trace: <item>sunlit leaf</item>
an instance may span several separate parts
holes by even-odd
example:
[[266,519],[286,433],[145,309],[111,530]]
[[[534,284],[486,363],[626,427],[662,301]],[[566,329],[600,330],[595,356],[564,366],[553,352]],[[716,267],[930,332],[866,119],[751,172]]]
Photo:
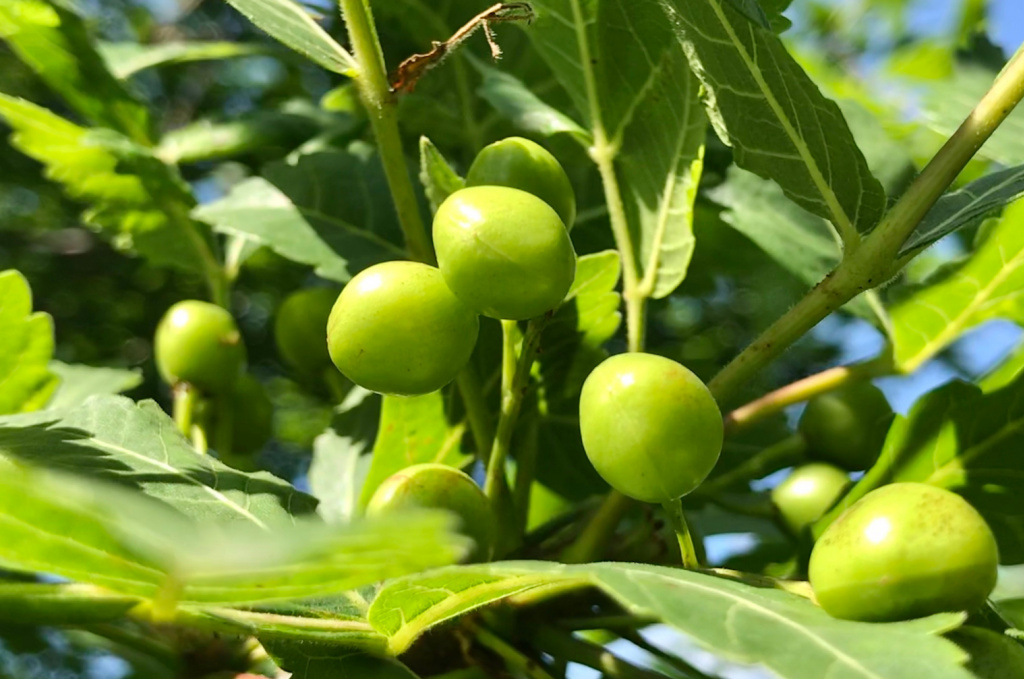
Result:
[[54,334],[52,320],[49,315],[40,312],[32,313],[32,295],[27,281],[19,272],[12,270],[0,272],[0,378],[0,414],[27,412],[43,407],[57,388],[58,378],[50,368],[49,364],[54,350]]

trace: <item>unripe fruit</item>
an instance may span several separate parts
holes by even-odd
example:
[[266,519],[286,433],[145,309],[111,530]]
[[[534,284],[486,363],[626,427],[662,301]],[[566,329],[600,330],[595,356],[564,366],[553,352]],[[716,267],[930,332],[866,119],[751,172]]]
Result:
[[411,395],[430,393],[448,384],[468,361],[475,345],[479,329],[479,318],[448,289],[438,269],[417,262],[393,261],[371,266],[353,278],[339,295],[328,320],[327,333],[329,355],[339,370],[355,383],[369,390],[390,394]]
[[920,483],[895,483],[870,492],[844,512],[820,537],[812,552],[809,565],[810,582],[820,605],[833,617],[864,621],[893,621],[920,617],[944,611],[972,610],[982,604],[995,585],[998,560],[997,546],[991,530],[978,512],[959,496],[946,490]]
[[246,359],[246,351],[234,319],[228,311],[216,305],[196,300],[181,301],[170,307],[158,325],[154,341],[154,350],[157,367],[163,379],[172,385],[182,382],[189,383],[205,393],[218,394],[229,392],[243,369]]
[[821,463],[813,463],[796,468],[788,477],[772,490],[771,497],[784,523],[793,533],[798,534],[819,519],[844,493],[851,482],[846,472],[832,465]]
[[472,309],[493,318],[521,320],[539,316],[559,305],[572,285],[575,273],[576,257],[566,229],[556,212],[542,200],[524,191],[506,187],[483,186],[463,189],[452,194],[439,208],[433,223],[433,236],[439,267],[449,288]]
[[965,626],[947,634],[948,638],[970,655],[966,667],[976,679],[1024,679],[1024,646],[1005,635],[981,627]]
[[339,293],[331,288],[316,287],[297,291],[288,296],[278,307],[274,324],[274,334],[279,353],[284,361],[304,377],[317,377],[331,364],[325,337],[325,330],[331,310]]
[[859,471],[869,468],[877,460],[893,417],[891,408],[884,394],[869,382],[856,382],[814,398],[808,404],[799,422],[799,430],[807,442],[809,455],[813,458],[828,462],[851,471]]
[[555,157],[539,144],[521,137],[510,137],[489,145],[480,151],[469,170],[466,179],[466,186],[503,186],[523,190],[540,198],[556,211],[568,229],[573,228],[576,212],[575,195],[569,178]]
[[393,475],[383,482],[374,493],[366,509],[367,517],[379,516],[398,511],[419,508],[444,509],[455,513],[461,521],[461,532],[474,540],[475,547],[468,559],[472,561],[486,561],[490,556],[496,535],[496,525],[489,501],[480,488],[467,474],[450,466],[429,463],[411,466]]
[[704,384],[689,370],[669,358],[643,353],[629,353],[611,357],[599,365],[587,378],[582,389],[580,404],[580,427],[584,448],[595,469],[613,487],[625,495],[645,502],[664,503],[690,493],[707,477],[719,458],[723,440],[722,418],[717,404]]

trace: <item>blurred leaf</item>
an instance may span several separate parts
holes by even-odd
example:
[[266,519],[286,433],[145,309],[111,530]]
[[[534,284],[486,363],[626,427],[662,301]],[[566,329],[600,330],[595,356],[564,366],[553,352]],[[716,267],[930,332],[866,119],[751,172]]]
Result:
[[1007,318],[1024,324],[1024,301],[1021,296],[1024,285],[1024,201],[1019,201],[1007,209],[992,229],[982,232],[980,243],[972,254],[942,267],[929,277],[922,286],[894,305],[890,310],[893,326],[893,349],[896,366],[901,372],[910,374],[961,336],[967,330],[993,318]]
[[115,395],[131,390],[142,384],[143,377],[140,371],[63,363],[59,361],[51,361],[49,365],[52,372],[56,374],[60,381],[58,388],[47,404],[47,409],[64,409],[80,406],[92,395]]
[[782,679],[819,679],[824,676],[872,679],[911,679],[917,675],[938,679],[969,679],[970,675],[960,665],[965,655],[939,635],[962,624],[963,614],[950,613],[899,623],[872,625],[834,619],[806,599],[777,588],[752,586],[743,582],[685,570],[635,564],[597,564],[573,567],[541,562],[512,562],[478,566],[456,567],[405,577],[385,585],[371,606],[368,618],[377,630],[388,637],[391,650],[401,652],[428,629],[478,607],[543,586],[571,589],[595,585],[636,617],[657,619],[677,629],[705,650],[735,662],[763,667]]
[[270,645],[268,649],[283,669],[302,679],[417,679],[417,675],[395,659],[372,656],[335,646],[319,646],[301,642],[286,644],[278,642]]
[[380,397],[359,387],[354,387],[336,411],[332,427],[316,438],[313,445],[313,457],[308,476],[312,492],[320,501],[316,511],[328,522],[348,522],[359,514],[359,501],[361,490],[368,474],[372,458],[367,452],[372,447],[380,415]]
[[111,128],[140,143],[148,143],[150,136],[148,110],[127,91],[112,75],[97,51],[81,18],[60,4],[38,0],[6,0],[0,6],[0,38],[6,40],[18,57],[38,73],[48,85],[64,97],[73,109],[96,125]]
[[772,32],[753,24],[721,0],[698,3],[663,0],[670,20],[695,72],[706,87],[705,100],[710,120],[720,139],[732,146],[737,165],[778,183],[789,198],[808,211],[831,221],[840,233],[868,231],[876,224],[887,202],[882,187],[872,175],[837,104],[825,98]]
[[0,271],[0,381],[0,415],[33,411],[45,406],[58,385],[58,378],[49,367],[54,348],[54,333],[52,321],[49,315],[41,312],[32,313],[32,295],[27,281],[17,270]]
[[187,213],[194,203],[190,190],[174,169],[154,158],[150,151],[109,130],[78,127],[48,110],[24,100],[0,94],[0,115],[14,130],[12,145],[45,165],[47,178],[60,183],[71,197],[91,204],[84,220],[107,233],[119,248],[135,250],[155,264],[196,272],[215,266],[205,236],[189,218]]
[[1024,165],[997,171],[976,180],[958,190],[945,194],[924,217],[904,244],[899,253],[901,257],[932,244],[944,236],[957,230],[972,227],[1024,195]]
[[329,71],[348,76],[353,78],[358,69],[358,65],[353,57],[322,28],[318,25],[303,6],[291,0],[226,0],[256,25],[281,43],[305,56]]
[[43,412],[0,418],[0,455],[55,469],[107,480],[138,489],[196,519],[234,521],[261,527],[281,523],[292,524],[295,515],[311,514],[316,500],[266,472],[245,474],[196,452],[180,433],[171,419],[152,400],[136,404],[125,397],[97,396],[72,410]]
[[164,42],[153,44],[143,44],[128,42],[118,43],[104,42],[98,43],[98,50],[110,71],[115,77],[124,80],[146,69],[167,65],[200,61],[229,59],[268,53],[266,49],[258,45],[211,41],[190,41],[188,42]]
[[441,203],[449,196],[465,186],[465,180],[456,173],[430,139],[424,136],[420,140],[420,173],[419,177],[430,205],[432,213],[436,212]]
[[[949,78],[953,75],[955,53],[944,42],[923,40],[899,47],[890,55],[887,69],[892,73],[899,76],[905,76],[918,80],[944,80]],[[979,95],[984,93],[984,89]]]
[[1015,381],[1024,371],[1024,343],[1018,347],[998,365],[978,381],[978,385],[984,392],[989,393],[1003,388]]
[[365,508],[379,485],[393,474],[411,465],[423,463],[438,463],[461,468],[469,459],[461,450],[461,441],[465,431],[465,424],[450,426],[446,418],[443,395],[438,391],[424,395],[411,397],[393,396],[384,396],[377,436],[373,450],[371,466],[362,487],[359,502],[360,508]]
[[202,119],[167,133],[160,141],[155,153],[167,163],[190,163],[228,158],[252,152],[278,150],[284,153],[292,150],[321,130],[321,124],[311,116],[287,111],[259,110],[232,120],[222,121]]
[[140,601],[136,598],[112,594],[91,585],[71,584],[0,583],[0,622],[21,625],[80,625],[110,621],[122,617]]
[[264,177],[254,177],[237,184],[225,198],[195,209],[194,217],[213,225],[217,231],[247,238],[270,248],[287,259],[312,266],[319,276],[345,283],[355,274],[370,265],[407,256],[402,248],[394,244],[400,237],[390,196],[379,160],[369,151],[321,152],[301,155],[289,161],[271,163],[264,168]]

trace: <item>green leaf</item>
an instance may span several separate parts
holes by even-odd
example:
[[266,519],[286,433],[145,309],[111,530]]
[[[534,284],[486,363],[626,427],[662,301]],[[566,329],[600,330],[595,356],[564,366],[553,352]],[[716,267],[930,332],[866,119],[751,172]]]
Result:
[[465,182],[448,163],[436,146],[424,135],[420,140],[420,173],[419,177],[430,205],[432,213],[436,212],[441,203],[453,193],[465,187]]
[[111,128],[140,143],[147,143],[150,139],[148,110],[127,91],[112,75],[93,44],[84,23],[80,17],[59,4],[40,0],[9,0],[0,5],[0,38],[6,40],[18,57],[39,74],[48,85],[64,97],[73,109],[96,125]]
[[113,395],[125,392],[142,385],[143,377],[139,371],[63,363],[59,361],[50,361],[49,368],[60,380],[59,386],[47,404],[47,409],[65,409],[80,406],[92,395]]
[[334,646],[322,646],[298,643],[290,644],[274,643],[269,646],[268,650],[277,660],[279,665],[294,676],[303,679],[417,679],[417,675],[395,659],[373,656]]
[[268,50],[258,45],[242,44],[229,42],[209,41],[172,42],[153,44],[143,44],[127,42],[120,43],[100,42],[97,47],[110,72],[117,78],[124,80],[144,70],[160,66],[198,61],[218,60],[265,54]]
[[460,445],[465,431],[465,425],[450,426],[446,418],[442,393],[438,391],[415,397],[384,396],[377,437],[373,450],[371,466],[362,487],[359,502],[361,508],[365,508],[379,485],[391,475],[411,465],[423,463],[438,463],[461,468],[469,459],[461,450]]
[[0,418],[0,455],[47,467],[111,481],[138,489],[197,519],[241,522],[260,527],[294,521],[293,515],[311,514],[316,501],[266,472],[246,474],[233,469],[208,456],[198,454],[178,431],[172,420],[152,400],[136,404],[125,397],[101,396],[87,400],[81,407],[65,411],[48,411]]
[[720,138],[733,148],[737,165],[778,183],[789,198],[808,211],[830,221],[845,239],[872,229],[885,207],[886,197],[881,185],[872,175],[837,104],[825,98],[774,33],[753,23],[722,0],[693,3],[677,0],[661,1],[696,74],[705,85],[705,102],[711,122]]
[[120,595],[112,595],[104,590],[90,585],[70,584],[0,583],[0,622],[21,625],[83,625],[111,621],[122,617],[140,601],[136,598]]
[[291,0],[226,0],[257,26],[267,32],[270,36],[328,70],[343,75],[354,77],[359,68],[355,59],[322,28],[316,23],[303,6]]
[[291,161],[271,163],[264,170],[264,177],[254,177],[237,184],[224,199],[197,208],[193,213],[195,218],[212,224],[217,231],[245,238],[270,248],[287,259],[312,266],[319,276],[344,283],[357,272],[373,264],[405,257],[405,251],[397,245],[399,231],[380,163],[376,156],[366,151],[353,152],[322,152],[302,155]]
[[972,182],[961,189],[945,194],[925,216],[898,253],[901,257],[928,246],[948,234],[959,229],[973,227],[989,216],[1001,210],[1008,204],[1024,196],[1024,164],[992,173]]
[[346,522],[356,518],[360,509],[359,500],[361,491],[368,474],[372,457],[367,453],[372,447],[380,417],[380,397],[359,387],[354,387],[337,409],[331,427],[315,439],[313,446],[313,457],[308,476],[312,492],[320,501],[316,510],[327,522]]
[[52,320],[49,315],[40,312],[32,313],[32,295],[27,281],[17,270],[0,271],[0,327],[3,331],[0,335],[0,415],[33,411],[43,407],[57,388],[58,378],[50,369],[49,364],[54,348],[54,334]]
[[617,0],[584,4],[565,0],[542,0],[533,3],[539,15],[529,31],[534,43],[583,116],[588,135],[573,134],[598,162],[613,162],[617,185],[605,187],[612,203],[622,202],[644,293],[658,298],[666,296],[684,280],[695,245],[692,232],[693,204],[702,169],[706,119],[697,99],[700,84],[691,72],[660,7],[653,3],[634,3]]
[[206,236],[186,215],[194,203],[190,190],[174,169],[154,158],[149,150],[110,130],[82,128],[30,102],[0,94],[0,115],[14,130],[12,144],[27,155],[46,165],[46,177],[60,183],[71,197],[91,204],[84,220],[106,233],[118,248],[135,250],[155,264],[196,272],[203,272],[205,267],[216,267]]
[[731,661],[763,667],[782,679],[819,679],[824,676],[871,679],[895,679],[923,676],[938,679],[968,679],[971,675],[960,666],[966,655],[939,635],[960,625],[965,616],[953,612],[906,622],[870,625],[834,619],[806,599],[779,589],[752,586],[736,580],[681,569],[631,564],[598,564],[571,567],[558,564],[514,562],[450,568],[407,577],[386,584],[372,604],[368,616],[374,627],[388,638],[391,650],[402,651],[428,629],[486,604],[543,587],[566,591],[589,585],[599,588],[636,617],[660,620],[687,636],[707,651]]
[[964,258],[942,267],[927,279],[922,286],[894,305],[890,310],[893,326],[893,349],[896,367],[903,373],[913,372],[971,328],[993,318],[1006,318],[1024,323],[1024,305],[1020,294],[1024,284],[1024,201],[1019,201],[1008,208],[998,222],[980,234],[981,242],[973,252]]
[[199,120],[171,131],[162,137],[155,153],[167,163],[189,163],[228,158],[242,155],[247,153],[277,151],[283,154],[294,149],[321,130],[321,122],[307,112],[289,111],[258,110],[249,114],[225,121]]

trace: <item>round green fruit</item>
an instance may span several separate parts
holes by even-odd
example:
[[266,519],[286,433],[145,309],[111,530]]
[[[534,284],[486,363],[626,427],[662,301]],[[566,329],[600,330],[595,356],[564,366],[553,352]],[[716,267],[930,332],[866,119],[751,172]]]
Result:
[[576,209],[575,195],[567,174],[554,156],[539,144],[520,137],[511,137],[486,146],[477,156],[466,177],[466,186],[502,186],[523,190],[540,198],[555,210],[567,228],[571,229],[575,221]]
[[864,621],[894,621],[920,617],[944,611],[972,610],[982,604],[995,585],[998,560],[997,546],[991,530],[978,512],[958,495],[930,485],[915,483],[895,483],[870,492],[849,508],[827,529],[814,546],[809,563],[809,579],[820,605],[833,617]]
[[289,295],[278,308],[274,325],[274,334],[279,353],[285,362],[306,378],[319,376],[331,363],[326,340],[326,327],[331,310],[338,296],[338,291],[327,288],[320,287],[300,290]]
[[539,316],[559,305],[572,285],[575,273],[576,257],[566,229],[556,212],[542,200],[527,192],[512,188],[493,186],[479,186],[456,191],[440,206],[433,221],[433,236],[439,267],[449,288],[472,309],[492,318],[522,320]]
[[369,390],[388,394],[413,395],[429,393],[447,385],[468,361],[474,348],[479,330],[479,317],[451,293],[437,268],[416,262],[394,261],[376,265],[362,271],[345,286],[334,305],[327,324],[327,342],[330,356],[337,368],[353,382]]
[[216,305],[196,300],[181,301],[169,308],[157,327],[154,342],[154,351],[157,368],[163,379],[172,385],[189,383],[201,391],[213,394],[222,394],[230,391],[244,367],[246,360],[246,351],[234,319],[228,311]]
[[366,513],[367,517],[380,516],[399,511],[419,508],[442,509],[450,511],[457,515],[461,521],[461,531],[474,541],[475,546],[469,558],[472,561],[486,561],[490,556],[496,535],[496,525],[488,499],[470,476],[455,468],[439,464],[417,464],[409,467],[391,476],[380,485],[374,493],[367,507]]
[[965,626],[948,633],[947,637],[967,653],[970,657],[966,667],[976,679],[1024,679],[1024,646],[1005,635],[987,629],[970,626]]
[[771,497],[784,523],[793,533],[798,534],[819,519],[844,493],[850,482],[847,473],[835,466],[823,463],[813,463],[796,468],[788,477],[772,490]]
[[691,371],[669,358],[643,353],[628,353],[607,358],[587,378],[582,389],[580,404],[580,429],[586,454],[600,475],[613,487],[627,496],[650,503],[665,503],[690,493],[707,477],[719,458],[723,441],[723,425],[720,410],[707,388]]
[[809,402],[800,420],[798,428],[808,444],[808,454],[815,459],[831,463],[851,471],[859,471],[869,468],[877,460],[893,416],[891,408],[884,394],[870,382],[860,382],[850,384],[832,392],[816,397]]

